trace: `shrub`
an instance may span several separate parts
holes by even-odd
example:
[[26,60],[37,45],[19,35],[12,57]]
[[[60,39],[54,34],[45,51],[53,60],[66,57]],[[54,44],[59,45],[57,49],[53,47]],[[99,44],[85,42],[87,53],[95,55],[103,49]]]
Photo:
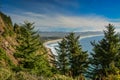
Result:
[[30,74],[26,72],[21,71],[17,73],[16,74],[15,76],[16,80],[38,80],[35,76],[31,75]]
[[1,68],[0,69],[0,80],[8,80],[9,78],[12,74],[10,70],[9,69]]

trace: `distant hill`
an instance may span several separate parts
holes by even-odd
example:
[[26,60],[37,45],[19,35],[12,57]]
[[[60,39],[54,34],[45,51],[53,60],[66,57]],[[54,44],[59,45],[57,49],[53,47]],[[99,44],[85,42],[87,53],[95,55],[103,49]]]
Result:
[[[71,32],[39,32],[41,36],[44,40],[49,40],[62,38],[66,35],[67,35]],[[79,36],[84,36],[95,35],[99,35],[104,33],[100,31],[87,31],[85,32],[75,32],[76,36],[81,35]]]

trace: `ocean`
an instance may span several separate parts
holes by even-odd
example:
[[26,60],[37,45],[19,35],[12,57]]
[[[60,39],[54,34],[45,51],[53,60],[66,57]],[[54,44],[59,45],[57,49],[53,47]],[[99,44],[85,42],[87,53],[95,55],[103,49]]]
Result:
[[[104,37],[101,35],[99,36],[94,36],[81,38],[79,41],[82,46],[83,51],[88,51],[88,55],[91,51],[92,52],[93,47],[90,42],[94,41],[94,39],[97,43],[99,41]],[[59,46],[58,45],[57,43],[50,43],[52,44],[47,44],[47,47],[50,48],[54,55],[55,54],[56,56],[56,52],[55,47]]]
[[88,51],[88,53],[92,52],[93,46],[91,45],[91,41],[92,42],[95,40],[97,44],[99,40],[100,41],[103,37],[104,36],[95,36],[93,37],[88,37],[81,39],[80,40],[80,44],[82,45],[82,49],[85,51]]

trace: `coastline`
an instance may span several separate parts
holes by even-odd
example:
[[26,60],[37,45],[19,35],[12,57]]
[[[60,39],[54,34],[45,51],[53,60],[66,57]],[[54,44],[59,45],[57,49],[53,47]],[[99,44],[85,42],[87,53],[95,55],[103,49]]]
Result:
[[43,44],[46,48],[48,44],[56,43],[61,41],[63,39],[54,39],[56,40],[51,40],[43,43]]
[[[47,46],[50,44],[56,43],[61,41],[63,39],[54,39],[56,40],[51,40],[44,43],[42,44],[47,48],[51,48]],[[80,36],[80,39],[79,40],[86,38],[98,36],[102,36],[104,34],[99,34],[101,35],[92,35],[84,36]]]
[[[51,40],[44,43],[43,44],[44,46],[47,50],[48,54],[52,56],[56,55],[56,51],[54,47],[54,43],[55,45],[56,43],[61,41],[63,39],[54,39],[56,40]],[[92,37],[103,36],[103,34],[99,34],[101,35],[93,35],[85,36],[81,36],[79,40],[86,38]],[[49,57],[51,60],[50,56]]]

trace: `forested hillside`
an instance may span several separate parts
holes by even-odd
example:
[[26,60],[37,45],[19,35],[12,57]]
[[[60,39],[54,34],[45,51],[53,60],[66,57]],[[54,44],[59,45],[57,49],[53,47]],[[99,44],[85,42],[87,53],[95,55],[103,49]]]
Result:
[[[48,61],[49,60],[48,57],[47,52],[45,48],[42,44],[42,42],[39,35],[36,31],[32,30],[34,29],[33,23],[25,22],[25,23],[21,25],[15,24],[13,24],[10,17],[6,15],[1,12],[0,13],[0,80],[9,80],[7,79],[14,80],[27,80],[28,77],[29,79],[30,80],[36,80],[39,78],[36,76],[42,76],[40,75],[46,76],[50,76],[52,75],[51,68]],[[24,79],[19,79],[22,78]],[[37,77],[34,77],[35,76]]]
[[56,49],[57,55],[52,55],[49,50],[45,48],[41,39],[40,35],[34,28],[34,23],[29,22],[25,20],[24,24],[19,25],[17,24],[13,24],[11,18],[1,12],[0,13],[0,80],[86,80],[84,79],[93,80],[120,80],[120,34],[116,33],[114,25],[110,24],[106,26],[106,30],[103,31],[104,35],[103,39],[96,43],[96,41],[91,41],[91,44],[93,47],[91,54],[86,51],[83,51],[81,43],[79,43],[79,37],[81,36],[76,36],[75,33],[70,33],[65,36],[64,37],[61,42],[58,43],[58,47]]
[[16,37],[16,35],[13,30],[13,27],[12,22],[9,16],[7,16],[0,12],[0,52],[4,54],[1,54],[1,64],[3,67],[7,67],[9,65],[18,65],[18,63],[17,59],[14,58],[13,54],[15,51],[15,46],[18,45],[18,44],[15,37]]

